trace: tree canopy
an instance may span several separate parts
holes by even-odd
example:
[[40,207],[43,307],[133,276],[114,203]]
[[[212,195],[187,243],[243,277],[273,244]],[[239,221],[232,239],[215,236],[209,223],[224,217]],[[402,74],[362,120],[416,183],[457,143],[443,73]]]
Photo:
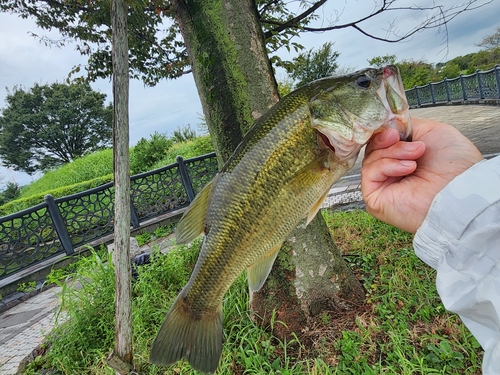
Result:
[[[281,48],[300,50],[304,47],[292,39],[301,33],[327,31],[351,28],[370,38],[390,42],[398,42],[409,38],[422,29],[438,29],[464,11],[483,5],[479,0],[468,0],[461,4],[448,7],[438,4],[429,6],[405,5],[396,0],[376,2],[357,18],[339,22],[339,14],[343,13],[342,9],[335,10],[333,15],[321,17],[321,26],[314,26],[314,21],[320,19],[319,14],[325,14],[325,7],[329,0],[254,0],[263,34],[271,61],[274,66],[290,67],[294,62],[284,60],[274,53]],[[79,78],[91,81],[111,75],[111,47],[110,0],[91,1],[87,0],[26,0],[21,2],[16,0],[3,0],[0,4],[0,11],[17,14],[24,18],[34,18],[39,27],[46,30],[57,28],[62,35],[62,39],[52,40],[42,35],[33,34],[48,45],[64,45],[70,42],[75,42],[80,53],[89,59],[83,68],[86,72]],[[129,3],[128,31],[129,37],[130,76],[141,80],[148,85],[153,85],[165,78],[174,78],[191,71],[189,58],[177,24],[174,20],[175,15],[170,1],[164,0],[149,1],[141,0]],[[383,14],[394,14],[394,21],[387,27],[372,32],[368,27],[368,22]],[[395,22],[400,12],[412,12],[417,22],[405,28]],[[71,74],[79,74],[82,66],[75,66]]]
[[374,58],[368,60],[368,63],[372,66],[378,68],[382,67],[386,65],[391,65],[395,64],[396,60],[396,55],[392,55],[386,54],[388,55],[372,57]]
[[55,83],[48,85],[35,84],[29,91],[19,87],[14,87],[13,91],[8,93],[6,100],[7,107],[3,109],[0,118],[0,154],[3,165],[30,174],[40,170],[45,170],[61,164],[69,162],[89,152],[101,149],[110,145],[112,134],[112,123],[113,109],[111,104],[105,105],[106,95],[93,90],[88,83],[82,83],[64,84]]
[[333,42],[327,42],[317,50],[311,49],[305,53],[301,53],[298,57],[294,58],[294,66],[289,75],[292,79],[298,81],[294,86],[297,88],[306,84],[314,80],[326,77],[333,75],[339,66],[336,61],[340,54],[340,53],[332,50]]

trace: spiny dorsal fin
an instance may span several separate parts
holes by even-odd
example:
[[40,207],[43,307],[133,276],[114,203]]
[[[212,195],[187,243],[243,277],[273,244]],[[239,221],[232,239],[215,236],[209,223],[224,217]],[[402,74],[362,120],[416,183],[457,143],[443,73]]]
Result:
[[249,289],[251,293],[258,291],[262,287],[271,271],[273,265],[276,258],[281,247],[282,243],[280,243],[269,251],[262,257],[251,265],[247,270]]
[[176,240],[178,244],[184,244],[192,241],[203,232],[205,224],[205,219],[206,213],[212,194],[213,189],[217,182],[219,175],[216,175],[202,190],[195,198],[177,225],[176,232]]

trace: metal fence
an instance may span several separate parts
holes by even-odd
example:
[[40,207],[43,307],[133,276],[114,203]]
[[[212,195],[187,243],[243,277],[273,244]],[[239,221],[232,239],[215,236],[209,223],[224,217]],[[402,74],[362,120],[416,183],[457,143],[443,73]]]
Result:
[[462,101],[473,99],[500,99],[500,66],[495,64],[495,67],[486,71],[481,71],[468,75],[464,75],[451,79],[445,79],[439,82],[433,82],[423,86],[417,86],[411,89],[405,91],[410,107],[420,106],[426,104],[433,104],[445,102]]
[[[28,209],[0,218],[0,280],[31,266],[61,254],[71,255],[79,247],[113,233],[114,211],[114,182],[68,196],[54,199],[51,195],[45,196],[44,202]],[[159,169],[136,175],[131,177],[131,226],[137,228],[145,221],[189,205],[193,198],[217,172],[218,167],[215,152],[198,157],[184,160],[178,156],[177,162]]]

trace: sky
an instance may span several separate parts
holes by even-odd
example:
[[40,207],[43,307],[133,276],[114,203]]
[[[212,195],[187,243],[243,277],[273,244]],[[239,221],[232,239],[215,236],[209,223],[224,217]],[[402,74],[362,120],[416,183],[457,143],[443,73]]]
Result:
[[[333,48],[341,53],[337,61],[341,67],[352,70],[366,67],[370,58],[394,53],[398,60],[407,59],[424,60],[430,63],[444,62],[457,56],[478,51],[480,47],[474,46],[485,36],[493,33],[499,25],[500,0],[482,0],[473,5],[488,4],[461,14],[448,24],[447,29],[433,29],[420,32],[404,42],[394,43],[380,42],[367,37],[352,28],[321,33],[306,33],[296,40],[308,49],[317,48],[328,42],[334,42]],[[28,89],[36,83],[45,84],[64,81],[73,66],[87,62],[76,49],[76,44],[70,44],[62,48],[50,48],[30,34],[34,33],[56,39],[60,37],[57,31],[40,30],[32,19],[20,19],[17,15],[0,13],[0,109],[4,108],[7,91],[17,85]],[[132,80],[130,84],[130,145],[135,145],[141,137],[147,138],[155,132],[171,134],[177,127],[189,124],[195,129],[202,112],[193,77],[190,73],[176,80],[163,81],[154,87],[145,87],[141,81]],[[337,1],[331,0],[320,10],[318,24],[326,26],[329,21],[337,18],[340,24],[359,19],[370,13],[380,0],[343,0]],[[403,33],[425,18],[428,13],[415,11],[402,10],[395,12],[387,12],[360,25],[368,32],[384,37],[391,24],[397,25],[397,32]],[[35,178],[0,166],[0,187],[11,180],[21,186],[30,183]],[[112,100],[111,79],[97,81],[92,84],[93,88],[107,95],[107,102]],[[456,0],[435,0],[446,7],[462,3]],[[415,5],[412,0],[397,0],[398,7]],[[279,51],[282,58],[292,58],[298,54]],[[286,74],[278,69],[277,80],[283,80]],[[433,1],[421,0],[419,6],[432,5]]]

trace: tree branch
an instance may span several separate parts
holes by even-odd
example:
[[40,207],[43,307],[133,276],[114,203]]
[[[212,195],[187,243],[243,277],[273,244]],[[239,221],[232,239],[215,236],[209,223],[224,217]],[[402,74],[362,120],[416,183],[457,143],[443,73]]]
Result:
[[[369,38],[386,42],[395,43],[402,41],[411,37],[419,31],[427,29],[437,28],[447,24],[461,13],[479,8],[492,2],[494,0],[489,0],[476,6],[471,6],[479,1],[477,0],[471,0],[460,5],[454,6],[446,10],[442,5],[438,5],[430,7],[420,7],[416,6],[404,7],[390,7],[397,0],[383,1],[381,5],[374,11],[368,15],[355,21],[337,25],[332,25],[325,27],[308,27],[304,26],[300,27],[300,31],[315,32],[322,32],[343,29],[351,27]],[[359,24],[370,19],[384,12],[393,11],[404,11],[402,10],[417,11],[434,11],[435,13],[430,16],[425,20],[401,36],[393,32],[394,38],[386,37],[380,37],[364,30]],[[292,21],[301,16],[298,16],[288,22],[282,23],[278,21],[262,19],[262,23],[278,26],[264,34],[267,40],[274,33],[282,31],[288,28],[297,28],[297,22],[293,23]],[[310,14],[312,9],[317,10],[319,2],[302,14]]]
[[[320,0],[304,12],[297,16],[284,23],[277,23],[278,25],[277,27],[271,30],[267,31],[264,35],[265,39],[272,37],[274,33],[275,34],[280,32],[288,28],[296,27],[297,24],[310,15],[320,7],[325,4],[327,0]],[[271,21],[261,20],[262,23],[272,23]]]

